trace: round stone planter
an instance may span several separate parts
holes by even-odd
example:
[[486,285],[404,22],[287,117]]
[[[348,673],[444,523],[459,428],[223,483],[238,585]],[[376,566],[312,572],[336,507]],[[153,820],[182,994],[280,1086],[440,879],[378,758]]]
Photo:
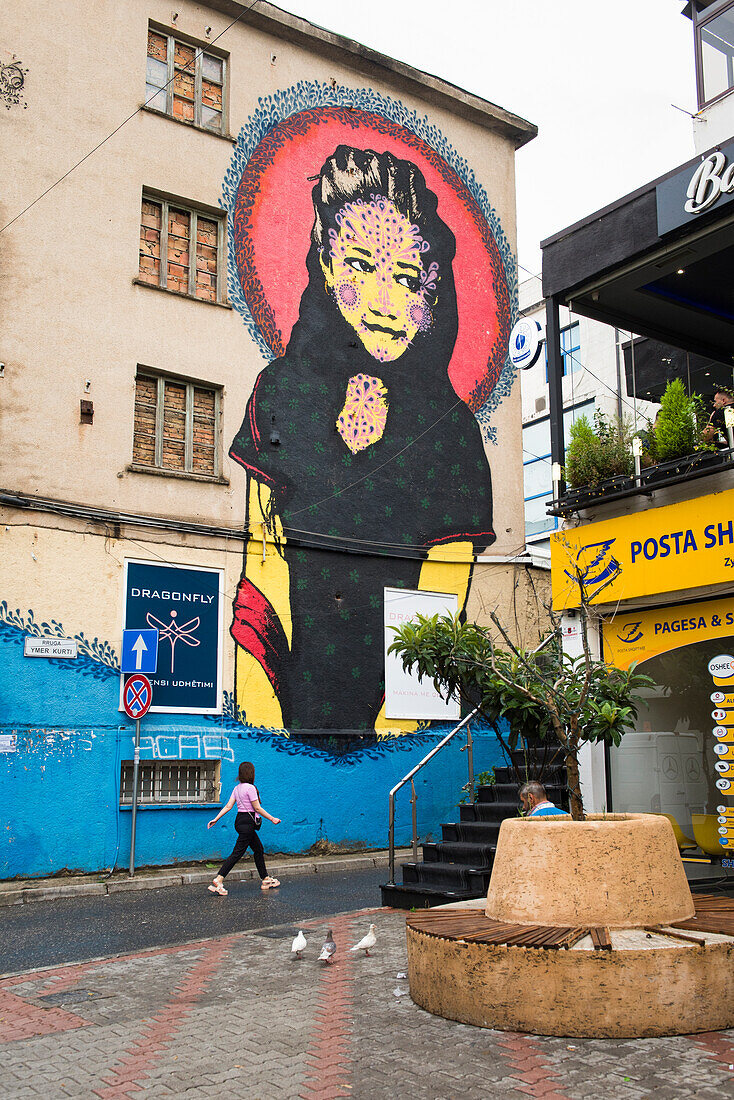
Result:
[[487,897],[486,915],[492,919],[520,924],[574,926],[639,927],[689,919],[694,913],[693,901],[671,825],[664,816],[649,814],[588,815],[584,822],[548,817],[505,820],[502,824]]
[[703,898],[694,906],[670,823],[658,814],[592,815],[585,823],[558,818],[507,820],[502,825],[485,908],[471,908],[474,903],[411,914],[407,919],[410,992],[416,1004],[437,1015],[478,1026],[560,1036],[634,1037],[682,1034],[734,1027],[734,902]]

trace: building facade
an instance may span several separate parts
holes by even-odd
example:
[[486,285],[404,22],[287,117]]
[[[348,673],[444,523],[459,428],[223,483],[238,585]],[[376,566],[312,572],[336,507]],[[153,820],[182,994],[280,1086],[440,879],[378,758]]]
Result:
[[[653,680],[635,726],[616,748],[587,751],[583,779],[588,809],[663,813],[670,819],[690,876],[727,873],[734,864],[734,590],[734,476],[732,318],[719,277],[734,245],[734,205],[722,180],[733,151],[731,37],[722,33],[734,14],[734,3],[694,3],[686,11],[694,20],[699,89],[705,89],[697,123],[697,141],[705,127],[709,100],[716,137],[697,157],[544,242],[543,281],[548,309],[550,397],[554,461],[563,464],[561,305],[572,303],[575,311],[599,324],[627,326],[647,339],[635,377],[657,394],[670,377],[679,377],[687,394],[699,393],[711,430],[705,446],[637,470],[634,476],[572,500],[561,483],[553,509],[564,522],[552,539],[553,605],[564,614],[564,636],[570,652],[580,649],[579,592],[573,577],[581,576],[591,605],[594,645],[608,662],[627,669],[634,661]],[[702,63],[725,78],[728,58],[728,80],[712,89]],[[720,19],[715,37],[710,20]]]
[[[229,821],[207,835],[206,820],[232,788],[239,760],[253,760],[264,803],[284,820],[269,847],[300,852],[315,843],[384,845],[387,792],[448,726],[416,698],[402,709],[385,691],[386,624],[422,597],[480,619],[487,607],[522,605],[519,628],[531,620],[532,575],[514,560],[524,548],[523,505],[514,470],[520,466],[520,397],[506,347],[516,308],[514,152],[536,133],[532,125],[470,94],[313,26],[272,6],[136,0],[124,5],[8,5],[0,41],[3,103],[2,293],[6,308],[2,341],[3,439],[0,764],[6,822],[0,862],[3,877],[110,867],[129,844],[133,729],[121,706],[120,648],[123,629],[158,631],[152,710],[142,721],[138,862],[149,865],[214,856],[230,846]],[[426,829],[458,798],[465,762],[449,752],[438,784],[428,777],[420,808]],[[477,731],[487,767],[499,756],[494,737]],[[57,826],[43,829],[40,816],[52,793]]]

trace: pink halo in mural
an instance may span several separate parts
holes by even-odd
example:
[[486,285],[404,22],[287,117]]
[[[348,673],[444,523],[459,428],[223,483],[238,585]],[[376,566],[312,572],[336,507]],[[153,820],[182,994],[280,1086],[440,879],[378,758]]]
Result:
[[283,355],[299,311],[300,299],[308,281],[306,262],[314,216],[311,194],[314,177],[339,144],[385,152],[415,163],[438,200],[438,214],[456,236],[456,257],[453,265],[459,321],[458,334],[448,373],[455,392],[475,411],[481,408],[497,382],[506,358],[512,307],[506,274],[498,244],[479,206],[458,174],[438,153],[412,131],[376,113],[350,107],[331,106],[298,111],[268,131],[250,156],[237,188],[233,224],[235,262],[244,297],[254,321],[275,358]]

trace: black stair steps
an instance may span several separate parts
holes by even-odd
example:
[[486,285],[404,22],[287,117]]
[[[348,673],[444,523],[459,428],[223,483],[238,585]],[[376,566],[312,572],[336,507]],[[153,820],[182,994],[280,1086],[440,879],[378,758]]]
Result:
[[435,842],[423,843],[423,862],[428,863],[434,862],[471,865],[475,867],[491,867],[496,847],[495,843],[436,842]]
[[[425,842],[422,846],[423,860],[402,863],[402,883],[381,885],[382,905],[405,909],[424,908],[484,897],[488,888],[500,827],[503,820],[517,816],[519,812],[518,783],[513,767],[495,767],[495,784],[477,787],[474,802],[460,805],[458,820],[441,824],[441,841]],[[550,801],[566,809],[565,768],[554,766],[545,768],[542,779]],[[524,774],[527,762],[530,775],[534,773],[543,753],[536,750],[529,758],[516,759],[515,763]]]
[[450,890],[439,887],[433,887],[425,882],[418,885],[395,884],[381,886],[382,900],[383,905],[401,909],[426,908],[447,904],[455,904],[460,901],[470,900],[478,895],[469,890]]

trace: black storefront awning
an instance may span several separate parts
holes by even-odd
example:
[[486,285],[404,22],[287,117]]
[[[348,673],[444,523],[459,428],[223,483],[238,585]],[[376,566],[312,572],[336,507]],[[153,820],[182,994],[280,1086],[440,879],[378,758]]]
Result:
[[[727,376],[726,367],[734,362],[734,140],[707,154],[695,159],[543,242],[543,293],[578,313],[690,352],[706,363],[718,363],[717,376]],[[726,382],[732,385],[730,370]]]

